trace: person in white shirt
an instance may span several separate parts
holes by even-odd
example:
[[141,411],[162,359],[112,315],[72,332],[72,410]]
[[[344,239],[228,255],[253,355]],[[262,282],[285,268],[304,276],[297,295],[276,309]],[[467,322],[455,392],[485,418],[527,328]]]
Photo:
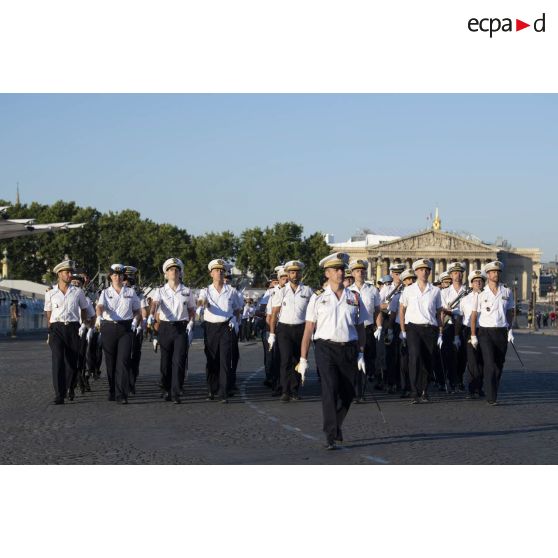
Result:
[[[433,355],[436,345],[441,348],[442,342],[442,303],[439,289],[427,281],[431,270],[431,262],[425,258],[413,262],[413,269],[417,277],[417,282],[403,290],[400,300],[400,325],[401,329],[400,338],[406,341],[409,354],[409,367],[412,403],[428,402],[428,376],[433,368]],[[438,330],[438,341],[436,341],[436,334]]]
[[142,291],[136,284],[137,268],[127,264],[124,268],[123,284],[128,287],[132,288],[136,293],[140,302],[141,314],[142,321],[137,326],[134,333],[132,344],[130,386],[130,393],[135,394],[135,389],[137,378],[139,375],[139,368],[141,360],[141,353],[147,322],[149,306]]
[[384,324],[385,333],[384,342],[389,348],[393,345],[392,351],[398,367],[400,378],[396,388],[401,391],[400,398],[408,398],[411,392],[411,388],[409,372],[409,364],[407,344],[400,339],[400,315],[399,311],[400,299],[403,289],[413,284],[416,280],[416,275],[412,269],[406,269],[400,274],[401,283],[400,287],[391,293],[391,299],[388,306],[389,318],[387,324]]
[[483,365],[481,351],[474,348],[471,342],[471,317],[473,311],[478,309],[478,296],[485,286],[486,276],[482,270],[472,270],[468,277],[469,284],[472,290],[468,295],[460,300],[459,307],[462,314],[463,332],[463,341],[466,346],[467,362],[467,366],[470,377],[466,399],[471,399],[484,396],[483,385]]
[[182,283],[184,264],[179,258],[171,257],[164,262],[162,268],[166,282],[164,286],[154,289],[152,296],[151,315],[159,315],[159,328],[157,337],[153,341],[154,345],[159,345],[161,350],[160,373],[160,385],[164,391],[165,400],[180,404],[185,378],[189,347],[192,340],[196,305],[192,291]]
[[71,285],[72,273],[75,268],[75,262],[71,260],[65,260],[54,267],[53,271],[57,274],[57,286],[46,292],[44,309],[49,332],[48,342],[52,353],[52,376],[55,395],[54,404],[58,405],[63,404],[67,394],[73,400],[73,393],[67,393],[76,375],[80,335],[84,335],[86,330],[93,325],[92,317],[89,311],[90,304],[85,295],[83,290]]
[[462,314],[459,305],[459,301],[468,289],[463,284],[464,265],[458,261],[450,264],[447,272],[452,283],[447,287],[441,290],[441,296],[443,307],[444,325],[441,355],[449,383],[448,393],[464,392],[464,374],[466,366],[466,348],[461,334]]
[[[386,348],[383,335],[384,331],[378,328],[375,332],[376,336],[376,358],[375,375],[376,379],[374,389],[380,391],[384,390],[388,373],[388,365],[386,356]],[[378,282],[380,286],[379,287],[381,317],[379,321],[382,325],[388,318],[388,298],[395,289],[399,287],[400,283],[398,274],[394,274],[398,282],[394,286],[394,278],[389,274],[381,277]]]
[[[237,377],[237,369],[240,356],[239,347],[240,331],[242,326],[241,323],[241,318],[242,310],[238,317],[238,321],[239,327],[232,330],[233,337],[232,342],[232,350],[230,380],[230,392],[233,393],[239,391],[236,383]],[[232,264],[228,263],[226,265],[226,270],[224,278],[224,284],[232,286]],[[239,307],[243,308],[245,303],[242,293],[235,289]]]
[[265,361],[266,369],[266,379],[269,379],[270,385],[272,391],[271,396],[276,397],[281,396],[282,392],[280,378],[280,359],[278,345],[274,341],[270,348],[269,341],[270,332],[273,310],[272,304],[274,295],[288,283],[288,275],[285,271],[283,265],[275,267],[275,272],[277,275],[277,281],[273,284],[272,288],[268,291],[269,297],[264,309],[266,325],[266,340],[267,360]]
[[214,400],[217,395],[223,403],[228,403],[228,397],[233,395],[231,380],[232,369],[233,345],[238,334],[240,317],[242,309],[238,291],[224,281],[227,264],[223,259],[214,259],[207,265],[213,283],[200,291],[199,302],[204,308],[204,342],[207,367],[208,400]]
[[322,397],[323,428],[326,438],[326,449],[336,449],[336,443],[343,441],[342,426],[355,395],[354,378],[356,371],[366,375],[366,367],[364,357],[365,335],[364,322],[371,319],[361,297],[343,286],[344,273],[349,260],[349,254],[339,252],[330,255],[320,261],[319,265],[323,268],[329,284],[321,294],[313,294],[307,308],[305,328],[301,348],[301,355],[298,367],[303,382],[308,366],[308,356],[312,335],[314,339],[316,366],[320,369]]
[[364,356],[367,373],[366,377],[358,371],[355,375],[355,390],[356,394],[355,403],[365,402],[365,397],[366,381],[372,377],[375,369],[376,349],[376,338],[374,333],[382,330],[380,308],[380,298],[379,291],[372,285],[366,283],[368,263],[366,260],[358,259],[354,259],[349,262],[349,268],[355,281],[348,288],[359,295],[362,299],[370,317],[364,322],[365,330],[365,337]]
[[276,273],[272,273],[269,278],[268,283],[268,287],[263,296],[259,299],[255,315],[258,319],[262,320],[264,327],[262,327],[262,335],[261,337],[264,354],[264,361],[265,375],[264,386],[272,388],[271,367],[271,355],[269,351],[268,340],[267,342],[268,329],[266,315],[266,307],[274,291],[274,287],[278,284],[277,276]]
[[514,337],[511,327],[515,302],[511,290],[500,282],[501,273],[504,267],[502,262],[494,261],[485,265],[483,269],[487,276],[487,284],[479,295],[477,309],[471,313],[471,344],[475,347],[480,346],[483,362],[484,380],[487,403],[492,406],[498,405],[497,399],[499,384],[502,376],[508,341],[513,343]]
[[111,285],[102,291],[97,304],[97,319],[96,324],[100,326],[101,335],[109,385],[109,401],[116,401],[121,404],[127,404],[131,381],[131,358],[133,337],[136,333],[136,328],[141,322],[141,306],[140,301],[133,288],[123,285],[125,267],[121,264],[112,264],[109,270]]
[[[89,372],[87,364],[87,356],[88,344],[93,334],[94,328],[88,327],[88,323],[95,317],[95,310],[89,298],[86,296],[88,302],[87,315],[87,322],[80,322],[80,336],[76,375],[71,381],[69,389],[69,398],[71,401],[74,397],[76,384],[79,388],[81,394],[91,390],[89,382]],[[72,275],[71,285],[82,290],[85,283],[85,275],[76,271]]]
[[279,351],[281,387],[282,391],[281,401],[285,403],[294,400],[300,400],[299,390],[301,378],[299,373],[294,370],[300,358],[300,349],[305,326],[306,309],[313,293],[312,289],[301,282],[302,272],[305,266],[302,262],[293,260],[286,263],[284,267],[285,271],[288,275],[289,282],[281,289],[274,294],[272,301],[272,317],[270,323],[270,334],[268,342],[272,349],[277,335],[277,343]]

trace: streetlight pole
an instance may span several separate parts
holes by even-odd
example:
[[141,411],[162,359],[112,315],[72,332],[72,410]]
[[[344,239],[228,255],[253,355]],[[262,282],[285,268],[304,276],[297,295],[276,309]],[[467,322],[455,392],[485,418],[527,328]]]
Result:
[[533,271],[532,276],[532,327],[533,331],[537,331],[536,318],[536,292],[537,280],[538,276],[537,276],[536,272]]
[[516,276],[513,283],[514,287],[514,299],[515,305],[514,303],[513,318],[513,322],[512,326],[514,330],[519,328],[517,320],[517,309],[519,301],[518,302],[517,294],[518,280],[517,276]]

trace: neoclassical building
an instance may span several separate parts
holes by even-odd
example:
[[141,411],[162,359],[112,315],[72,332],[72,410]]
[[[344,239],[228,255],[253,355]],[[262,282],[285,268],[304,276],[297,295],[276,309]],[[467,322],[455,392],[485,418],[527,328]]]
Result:
[[343,243],[331,244],[332,252],[341,250],[350,254],[351,258],[365,258],[369,264],[368,274],[373,280],[388,273],[390,263],[404,263],[410,267],[413,261],[420,258],[429,258],[433,263],[432,278],[447,270],[450,263],[457,261],[464,262],[468,273],[473,269],[480,269],[485,263],[495,260],[501,260],[505,265],[503,280],[511,288],[517,279],[517,295],[519,299],[526,299],[532,289],[532,275],[534,271],[539,278],[541,265],[541,250],[536,248],[512,248],[484,243],[441,230],[441,221],[437,214],[431,229],[391,240],[382,240],[375,235],[366,235],[364,240]]

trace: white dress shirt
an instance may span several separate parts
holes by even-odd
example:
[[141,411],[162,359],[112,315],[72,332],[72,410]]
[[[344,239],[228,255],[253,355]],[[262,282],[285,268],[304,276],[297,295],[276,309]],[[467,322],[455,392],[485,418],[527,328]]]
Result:
[[141,308],[139,299],[134,289],[125,285],[118,294],[112,285],[105,289],[101,293],[97,305],[103,305],[102,319],[110,321],[117,321],[132,320],[133,314]]
[[268,295],[268,298],[266,304],[266,315],[271,315],[272,313],[272,308],[273,298],[276,292],[277,292],[282,288],[277,285],[277,286],[273,287],[267,291],[266,295]]
[[437,312],[442,306],[440,290],[428,282],[423,292],[421,291],[418,282],[405,288],[402,292],[400,300],[400,304],[406,308],[405,319],[405,324],[411,323],[420,325],[429,324],[435,326],[438,324],[437,317]]
[[514,308],[515,306],[513,295],[510,289],[502,285],[499,285],[495,295],[488,286],[488,284],[478,296],[477,312],[479,313],[478,324],[481,327],[508,327],[512,324],[507,324],[506,312]]
[[470,327],[471,320],[471,316],[472,312],[478,308],[478,298],[479,292],[471,292],[460,301],[459,305],[461,313],[463,317],[463,326]]
[[305,322],[306,314],[306,310],[313,292],[311,288],[302,284],[298,285],[294,292],[289,282],[284,287],[278,290],[274,295],[272,301],[272,307],[275,308],[281,307],[278,322],[290,325],[298,325]]
[[[460,289],[456,290],[452,283],[450,286],[442,290],[441,289],[441,294],[442,304],[444,308],[449,309],[451,305],[460,294],[465,290],[465,286],[461,285]],[[458,316],[462,314],[458,303],[456,308],[452,309],[452,316]],[[451,317],[448,323],[453,323]]]
[[[50,323],[59,322],[67,323],[72,322],[80,322],[81,318],[81,310],[86,310],[91,309],[91,304],[85,295],[84,291],[80,288],[69,285],[65,295],[57,286],[45,293],[45,299],[44,310],[51,312]],[[89,310],[88,317],[91,317]]]
[[189,321],[189,311],[194,311],[196,306],[193,294],[191,290],[183,284],[179,284],[176,291],[167,283],[163,286],[155,289],[152,300],[158,303],[159,320],[168,322],[185,321]]
[[380,301],[380,295],[378,289],[370,284],[364,283],[360,291],[355,282],[348,288],[353,291],[359,293],[368,312],[370,319],[365,320],[364,325],[366,327],[374,323],[373,318],[377,308],[379,311]]
[[390,302],[388,306],[388,313],[395,312],[395,323],[400,324],[400,317],[399,312],[400,300],[402,292],[401,290],[398,294],[394,295]]
[[355,295],[354,291],[345,288],[339,300],[328,284],[323,293],[318,295],[312,294],[306,312],[306,321],[312,322],[316,324],[314,340],[322,339],[337,342],[349,342],[358,340],[358,332],[355,325],[364,323],[370,317],[361,297]]
[[199,300],[208,305],[204,313],[204,321],[211,323],[220,323],[225,322],[231,318],[237,310],[241,310],[243,306],[240,302],[238,290],[228,284],[224,284],[220,293],[217,290],[213,284],[200,291]]

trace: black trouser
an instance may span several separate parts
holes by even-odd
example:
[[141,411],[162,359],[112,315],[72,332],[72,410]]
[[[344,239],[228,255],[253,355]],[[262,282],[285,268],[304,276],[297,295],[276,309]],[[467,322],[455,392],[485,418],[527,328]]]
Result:
[[78,384],[81,390],[85,391],[88,376],[86,361],[87,363],[87,350],[88,346],[86,334],[85,332],[84,335],[79,338],[79,346],[77,362],[77,371],[75,377],[74,377],[70,386],[73,389]]
[[323,423],[323,429],[327,439],[330,444],[340,433],[341,428],[355,394],[353,380],[357,370],[358,350],[356,342],[343,344],[326,341],[319,339],[315,343],[315,357],[316,363],[320,370],[321,380]]
[[230,381],[231,375],[232,351],[233,339],[234,333],[231,329],[228,321],[219,323],[213,323],[205,321],[204,324],[205,336],[204,334],[205,349],[205,353],[207,361],[206,372],[207,383],[210,394],[214,395],[219,394],[222,398],[226,398],[231,385]]
[[133,336],[134,334],[131,330],[131,320],[116,322],[105,320],[101,322],[101,331],[103,348],[106,364],[110,395],[116,396],[117,399],[126,399],[128,395],[130,386],[130,366]]
[[[377,385],[381,385],[384,383],[386,374],[387,367],[386,358],[386,348],[384,342],[384,337],[387,331],[383,331],[379,341],[376,342],[375,374],[376,380]],[[383,318],[383,322],[387,324],[389,317],[386,312],[382,312]]]
[[467,362],[467,366],[469,371],[470,377],[468,388],[469,394],[480,393],[483,386],[483,362],[480,348],[475,349],[470,342],[471,335],[471,331],[470,327],[464,326],[463,331],[463,335],[466,346]]
[[452,387],[464,384],[464,373],[467,363],[467,355],[463,335],[460,335],[461,345],[458,351],[454,346],[455,332],[455,324],[447,324],[443,331],[442,359],[449,382]]
[[496,401],[500,381],[503,371],[508,342],[507,338],[508,334],[507,328],[485,327],[480,327],[478,333],[478,339],[483,361],[484,382],[487,401]]
[[230,389],[231,389],[236,387],[237,373],[237,369],[240,356],[239,349],[239,337],[233,329],[231,332],[232,341],[231,350],[231,369],[229,385],[230,383]]
[[[385,345],[386,369],[387,370],[386,383],[391,387],[395,387],[399,389],[401,385],[400,374],[400,341],[399,337],[400,327],[396,322],[393,325],[393,340],[389,345]],[[383,333],[387,336],[387,331]],[[384,345],[385,343],[385,336],[384,338]]]
[[433,355],[436,348],[437,332],[436,326],[428,325],[420,325],[410,323],[406,325],[408,351],[409,355],[409,369],[411,389],[411,395],[416,398],[423,392],[427,392],[428,386],[428,376],[433,367]]
[[411,392],[411,387],[409,369],[409,358],[407,342],[400,341],[399,342],[400,366],[400,376],[401,388],[403,392]]
[[301,375],[295,371],[295,366],[299,363],[301,352],[301,343],[305,327],[305,323],[293,325],[278,323],[276,332],[277,338],[277,342],[280,358],[280,381],[283,394],[289,395],[294,394],[297,396],[301,381]]
[[374,337],[374,325],[372,324],[365,327],[365,335],[364,358],[366,370],[366,376],[358,369],[354,378],[354,385],[357,398],[363,398],[366,386],[366,378],[367,377],[373,377],[375,372],[376,346],[376,340]]
[[66,325],[61,322],[53,322],[49,328],[49,344],[52,354],[52,371],[53,385],[56,399],[63,400],[66,396],[67,389],[72,386],[72,382],[76,375],[78,354],[79,350],[79,337],[78,333],[80,325],[79,322],[71,322]]
[[94,329],[92,339],[88,344],[87,357],[87,368],[90,375],[96,372],[100,371],[102,360],[102,345],[100,332]]
[[143,329],[138,333],[134,332],[132,340],[131,362],[130,367],[131,365],[130,384],[131,388],[135,389],[136,380],[139,374],[139,368],[141,359],[141,355],[143,340]]
[[264,356],[265,374],[266,378],[271,384],[272,389],[276,390],[280,388],[280,359],[278,347],[278,342],[275,343],[271,351],[269,351],[269,344],[267,338],[267,332],[263,331],[262,340],[264,348]]
[[161,353],[161,362],[160,366],[161,378],[161,385],[165,391],[169,393],[174,399],[179,397],[184,382],[188,352],[188,338],[186,326],[188,322],[184,321],[172,322],[161,321],[158,336]]

